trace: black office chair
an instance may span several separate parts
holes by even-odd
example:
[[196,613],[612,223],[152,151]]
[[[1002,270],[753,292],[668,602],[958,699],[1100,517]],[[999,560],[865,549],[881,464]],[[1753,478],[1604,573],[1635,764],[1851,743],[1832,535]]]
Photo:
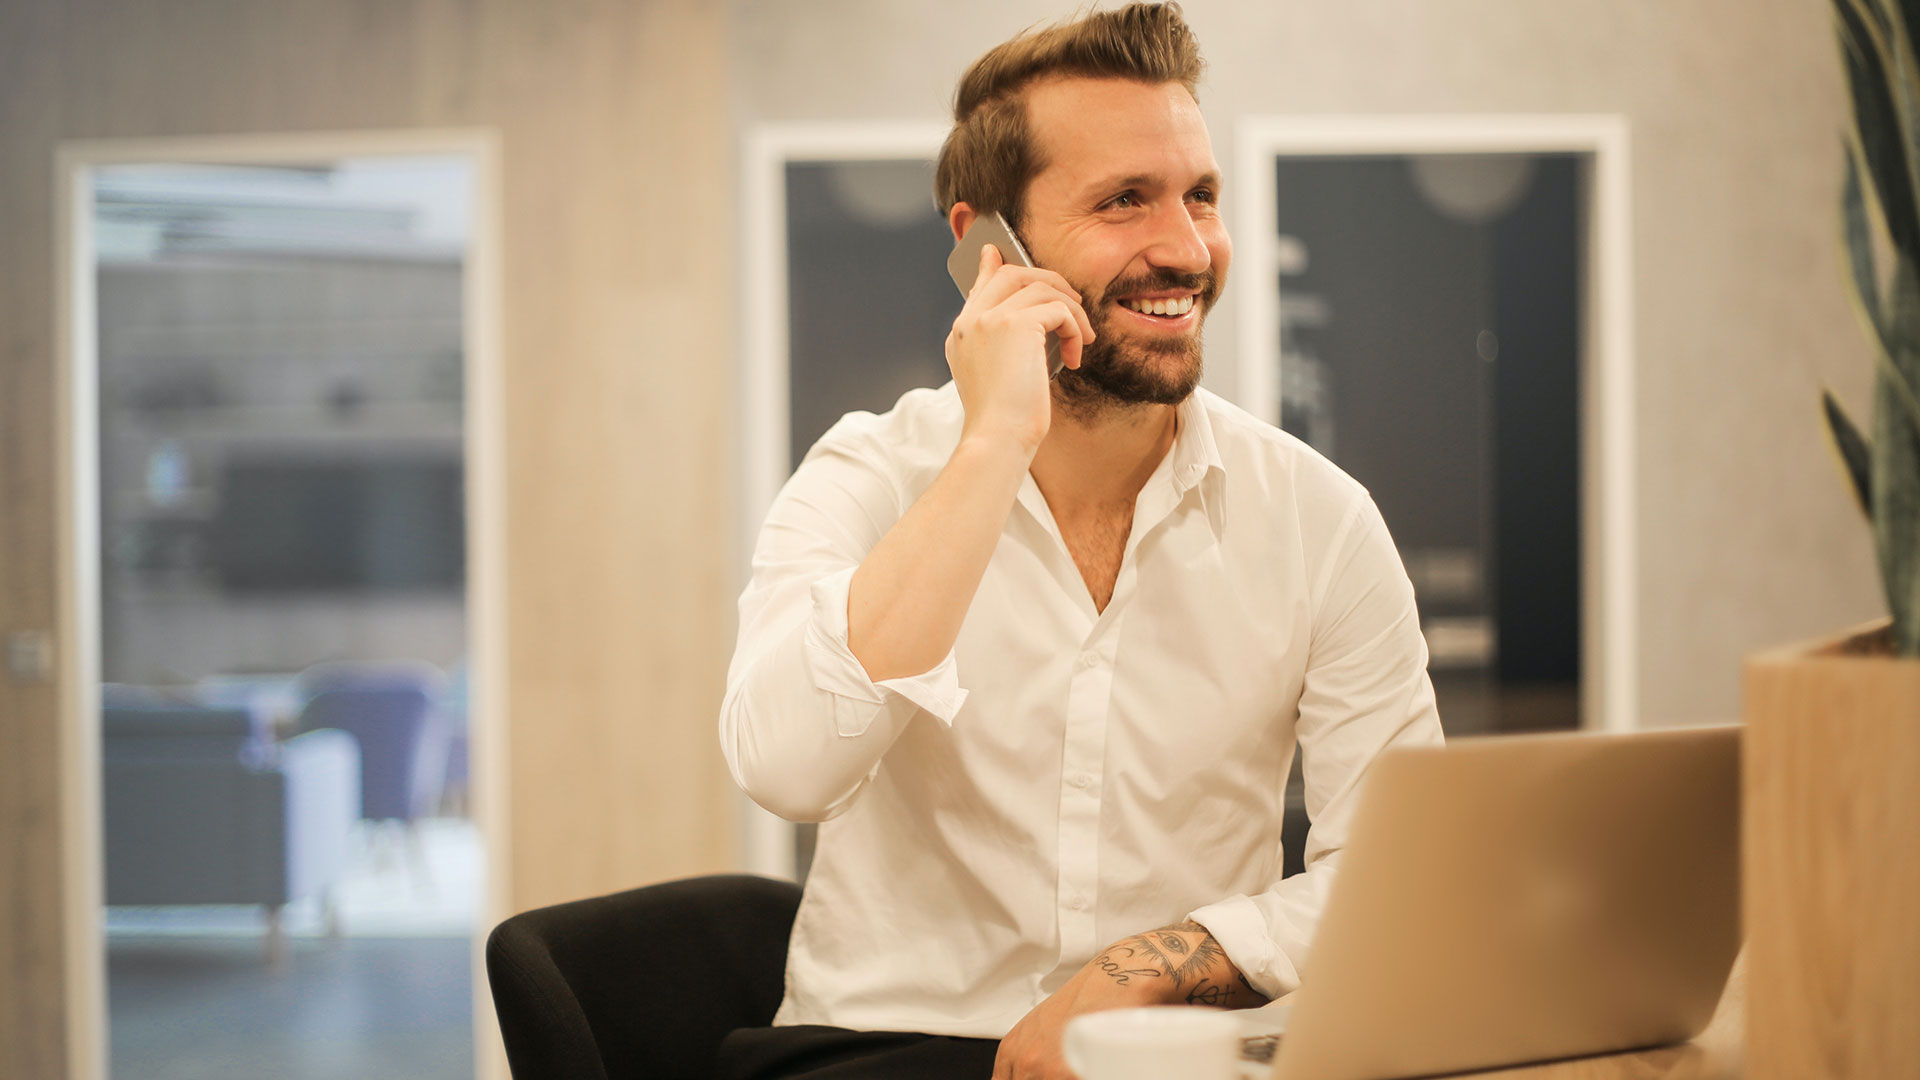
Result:
[[490,935],[486,949],[487,972],[512,1074],[522,1080],[711,1080],[717,1047],[731,1029],[769,1025],[783,995],[786,951],[802,890],[794,883],[746,875],[717,875],[676,881],[528,911],[505,920]]

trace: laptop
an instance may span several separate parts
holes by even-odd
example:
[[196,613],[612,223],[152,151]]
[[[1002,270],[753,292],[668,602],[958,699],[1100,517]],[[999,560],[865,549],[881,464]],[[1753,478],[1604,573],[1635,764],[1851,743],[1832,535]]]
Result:
[[1270,1073],[1273,1080],[1383,1080],[1513,1065],[1677,1043],[1698,1035],[1714,1012],[1741,941],[1739,913],[1739,727],[1733,726],[1616,735],[1564,734],[1462,739],[1447,746],[1389,752],[1373,766],[1298,992],[1266,1018],[1283,1027]]

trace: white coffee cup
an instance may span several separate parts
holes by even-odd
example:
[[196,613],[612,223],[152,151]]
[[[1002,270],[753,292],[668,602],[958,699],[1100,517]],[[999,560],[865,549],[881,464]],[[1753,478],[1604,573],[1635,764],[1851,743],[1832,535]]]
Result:
[[1235,1080],[1240,1072],[1241,1025],[1235,1014],[1211,1008],[1175,1005],[1114,1010],[1085,1014],[1069,1022],[1064,1033],[1063,1050],[1067,1064],[1081,1080]]

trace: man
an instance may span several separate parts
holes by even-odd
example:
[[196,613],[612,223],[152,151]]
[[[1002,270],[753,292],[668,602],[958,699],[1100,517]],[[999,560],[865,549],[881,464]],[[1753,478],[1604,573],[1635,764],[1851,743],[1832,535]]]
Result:
[[[1176,5],[1137,4],[1018,37],[987,53],[963,76],[935,187],[956,238],[989,212],[1004,214],[1041,270],[1009,265],[990,247],[945,346],[953,383],[907,394],[887,415],[850,414],[815,445],[770,510],[756,552],[720,727],[733,776],[761,805],[791,820],[824,822],[788,957],[786,996],[773,1028],[735,1032],[722,1052],[732,1075],[1068,1077],[1058,1051],[1065,1022],[1086,1011],[1162,1002],[1249,1007],[1294,989],[1367,766],[1383,748],[1440,740],[1412,591],[1378,513],[1362,488],[1299,442],[1200,390],[1202,323],[1220,294],[1232,251],[1219,212],[1220,174],[1194,95],[1202,60]],[[1296,740],[1303,749],[1311,832],[1303,875],[1280,881],[1282,799]],[[1058,335],[1066,371],[1048,381],[1046,335]]]

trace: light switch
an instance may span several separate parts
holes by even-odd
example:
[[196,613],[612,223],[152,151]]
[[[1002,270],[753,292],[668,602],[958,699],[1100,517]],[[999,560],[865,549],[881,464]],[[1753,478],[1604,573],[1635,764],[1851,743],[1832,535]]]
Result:
[[53,668],[53,646],[51,634],[44,630],[17,630],[8,633],[6,647],[8,671],[13,681],[20,683],[43,683],[51,680]]

